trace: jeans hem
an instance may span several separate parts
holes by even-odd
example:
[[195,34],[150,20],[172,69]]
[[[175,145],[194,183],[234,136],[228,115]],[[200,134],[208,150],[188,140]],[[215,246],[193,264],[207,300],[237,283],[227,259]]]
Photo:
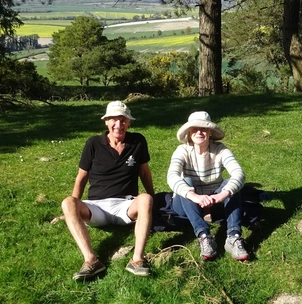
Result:
[[242,231],[240,227],[233,227],[228,229],[227,230],[227,235],[230,235],[231,232],[236,231],[238,232],[241,237],[241,235]]

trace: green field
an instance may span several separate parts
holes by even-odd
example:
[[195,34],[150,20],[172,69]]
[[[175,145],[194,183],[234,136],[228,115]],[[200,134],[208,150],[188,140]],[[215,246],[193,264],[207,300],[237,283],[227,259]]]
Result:
[[118,20],[123,19],[132,20],[134,16],[140,16],[140,17],[144,15],[147,18],[154,14],[146,13],[146,14],[139,12],[115,12],[111,11],[107,12],[103,11],[95,11],[94,13],[103,19],[116,19]]
[[99,11],[92,11],[94,12],[84,11],[74,12],[70,11],[72,12],[56,12],[34,13],[20,13],[21,19],[24,19],[26,23],[32,20],[28,20],[26,19],[43,20],[55,20],[59,19],[63,20],[70,17],[76,17],[82,15],[92,14],[92,13],[98,16],[102,19],[114,19],[118,20],[125,19],[129,20],[133,19],[134,16],[140,16],[140,18],[143,14],[146,18],[149,18],[152,14],[149,13],[145,14],[138,12],[127,12]]
[[[108,25],[133,21],[134,16],[149,18],[155,14],[160,15],[165,18],[161,13],[168,10],[165,6],[155,6],[129,7],[129,9],[105,8],[98,5],[74,6],[75,7],[58,5],[48,6],[34,6],[26,5],[21,7],[20,16],[25,25],[15,30],[17,35],[24,36],[35,34],[42,38],[50,38],[54,32],[63,29],[71,23],[75,17],[84,15],[98,18],[103,21]],[[162,22],[154,23],[149,19],[150,23],[113,27],[106,27],[104,33],[110,38],[115,38],[119,36],[125,37],[126,39],[135,37],[140,38],[144,36],[156,35],[158,30],[171,34],[173,30],[176,33],[185,29],[188,25],[179,26],[183,22],[180,20],[175,23],[171,22],[170,26],[167,27],[167,23]],[[196,18],[198,14],[196,10],[189,12],[187,16],[192,16]],[[190,27],[198,28],[198,20]],[[170,8],[173,15],[173,10]]]
[[[70,25],[72,21],[61,21],[59,20],[51,22],[51,25],[49,20],[43,20],[39,21],[35,20],[35,21],[26,22],[24,25],[16,30],[16,34],[20,36],[27,36],[35,34],[42,38],[50,38],[54,32],[65,29],[66,26]],[[110,39],[116,38],[120,36],[126,39],[133,38],[152,38],[158,36],[158,30],[153,28],[155,27],[150,24],[148,25],[143,25],[137,26],[133,25],[117,27],[106,27],[104,30],[104,34]],[[181,41],[183,38],[185,43],[190,39],[191,35],[184,35],[181,33],[184,29],[182,30],[172,30],[162,31],[163,36],[167,35],[172,36],[172,34],[181,35],[182,37],[169,37],[169,44],[172,40],[176,41],[171,44],[178,44],[177,40]],[[135,46],[140,42],[136,41],[132,44]],[[161,23],[156,25],[159,29]],[[198,30],[194,29],[193,28],[193,32]],[[197,33],[192,36],[197,36]]]
[[37,26],[38,29],[38,27],[51,26],[60,26],[65,27],[70,25],[72,21],[73,20],[52,20],[39,19],[35,20],[28,20],[25,22],[25,26]]
[[239,263],[224,251],[225,229],[223,225],[211,223],[211,232],[216,235],[218,256],[213,262],[203,262],[200,258],[200,250],[192,230],[152,233],[147,243],[146,252],[150,261],[152,276],[143,278],[134,276],[123,269],[133,253],[116,260],[111,257],[119,248],[134,245],[133,227],[106,227],[102,229],[89,228],[93,248],[107,268],[104,276],[94,282],[80,284],[72,281],[72,274],[80,269],[83,259],[63,220],[51,226],[50,220],[61,213],[60,205],[63,198],[71,194],[81,152],[87,138],[104,131],[106,127],[100,118],[106,108],[107,102],[69,102],[55,103],[51,106],[35,102],[29,107],[11,108],[0,112],[0,197],[0,250],[1,254],[0,275],[0,302],[4,304],[84,304],[130,304],[134,303],[151,304],[266,304],[282,294],[302,295],[301,284],[301,269],[302,249],[301,234],[296,227],[302,218],[302,189],[301,156],[302,138],[299,133],[302,122],[302,94],[270,94],[266,95],[225,95],[202,98],[154,99],[133,101],[129,105],[133,116],[137,118],[131,125],[130,132],[141,132],[147,139],[151,158],[150,165],[156,192],[170,191],[166,181],[166,175],[172,153],[179,144],[175,133],[193,111],[206,110],[227,134],[223,141],[234,153],[245,171],[248,182],[269,193],[270,201],[263,202],[264,210],[260,224],[253,229],[242,228],[251,257],[251,262]]
[[181,51],[186,51],[193,45],[197,46],[195,39],[198,35],[184,35],[182,36],[175,36],[161,37],[149,39],[143,39],[127,41],[127,48],[137,51],[146,51],[150,52],[161,51],[170,51],[174,50]]
[[[26,10],[23,6],[23,8],[20,12],[20,17],[23,19],[56,19],[58,18],[65,19],[69,17],[75,17],[79,15],[86,14],[95,14],[101,18],[110,19],[131,19],[135,16],[143,16],[143,15],[147,18],[156,14],[160,14],[164,10],[168,10],[162,6],[151,7],[145,6],[136,9],[132,7],[125,9],[109,7],[105,8],[98,5],[74,6],[63,6],[55,5],[50,7],[40,6],[33,7],[28,5]],[[170,8],[172,15],[174,11]]]
[[20,36],[27,36],[36,34],[40,37],[47,38],[51,38],[53,33],[58,31],[60,30],[64,30],[66,26],[53,25],[49,25],[29,24],[25,24],[25,25],[16,30],[16,34]]
[[[22,19],[35,19],[39,20],[46,19],[48,20],[65,19],[69,17],[76,17],[80,15],[83,15],[83,12],[79,11],[80,12],[67,11],[69,12],[41,12],[37,13],[33,12],[25,13],[20,13],[21,20]],[[31,20],[25,20],[26,22]]]

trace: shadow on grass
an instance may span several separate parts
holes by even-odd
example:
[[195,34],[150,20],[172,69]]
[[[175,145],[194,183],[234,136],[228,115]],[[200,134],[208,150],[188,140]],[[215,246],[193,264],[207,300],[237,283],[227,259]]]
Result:
[[[257,250],[262,242],[270,237],[273,232],[278,228],[289,221],[300,208],[301,210],[302,202],[302,186],[301,188],[293,189],[289,191],[281,191],[273,192],[269,193],[271,199],[276,199],[281,200],[284,206],[284,209],[269,207],[265,206],[265,202],[263,212],[262,219],[259,224],[255,229],[247,240],[248,248],[253,252]],[[256,257],[252,253],[252,259]]]
[[[92,135],[106,130],[104,124],[101,120],[101,116],[105,113],[106,108],[106,104],[86,103],[85,104],[75,102],[71,104],[62,103],[55,106],[48,106],[19,109],[15,111],[0,112],[0,152],[5,153],[14,152],[20,147],[30,146],[35,140],[67,140],[76,137],[79,132],[88,132]],[[260,95],[234,96],[225,95],[221,96],[214,96],[207,98],[196,98],[139,100],[131,102],[129,106],[133,115],[137,120],[133,122],[133,127],[144,128],[150,126],[157,126],[163,128],[171,128],[175,126],[179,126],[184,123],[191,112],[201,110],[208,111],[212,117],[213,121],[219,123],[222,117],[239,116],[256,116],[265,115],[268,110],[273,110],[283,112],[290,110],[290,106],[289,102],[296,101],[302,101],[302,95]],[[298,103],[295,107],[299,107]]]
[[[284,205],[284,209],[269,207],[264,205],[262,218],[258,225],[252,228],[252,232],[246,240],[246,248],[250,254],[250,261],[257,259],[254,252],[256,252],[262,242],[270,237],[273,232],[284,224],[288,222],[297,210],[301,209],[302,201],[302,187],[288,191],[268,192],[270,199],[277,199],[282,201]],[[112,235],[101,241],[97,248],[95,250],[96,254],[107,267],[111,262],[113,254],[126,244],[129,236],[134,234],[134,225],[118,226],[109,225],[98,230],[103,231],[110,232]],[[180,231],[180,234],[173,235],[168,239],[162,242],[161,247],[163,249],[175,245],[181,245],[185,246],[196,239],[190,224],[188,224],[181,229],[177,229],[174,231]],[[219,225],[215,235],[218,246],[217,250],[218,254],[218,258],[225,255],[224,244],[226,236],[226,225],[225,222]],[[106,271],[100,274],[100,278],[106,275]],[[45,220],[49,222],[51,218],[48,216]],[[199,246],[196,242],[196,250],[199,250]],[[158,233],[163,233],[161,232],[154,232],[151,234]],[[172,229],[168,231],[173,231]]]
[[[249,252],[251,261],[256,259],[254,252],[256,252],[262,242],[270,237],[275,230],[288,222],[294,215],[298,211],[302,208],[302,187],[288,191],[280,191],[272,192],[266,191],[270,200],[279,200],[284,204],[284,209],[270,207],[266,206],[267,202],[260,202],[264,206],[260,221],[251,227],[246,227],[252,232],[247,239],[246,237],[246,248]],[[189,223],[181,229],[179,227],[175,231],[183,232],[174,236],[167,240],[162,244],[163,248],[178,244],[183,245],[196,239],[191,226]],[[225,254],[224,246],[227,230],[226,223],[225,221],[220,223],[216,222],[210,225],[211,229],[218,226],[215,236],[217,243],[218,258]],[[259,187],[263,187],[259,184],[249,183]]]
[[97,133],[104,125],[101,121],[101,114],[105,111],[105,106],[93,104],[86,106],[85,105],[77,106],[67,105],[62,103],[62,104],[55,106],[48,106],[29,108],[24,108],[20,110],[1,114],[0,119],[2,123],[0,127],[0,152],[15,152],[16,148],[30,146],[35,140],[63,140],[75,138],[79,132],[86,132]]
[[[101,241],[101,242],[95,250],[96,254],[100,259],[102,261],[108,266],[110,264],[112,256],[113,256],[115,252],[117,252],[120,248],[125,247],[126,241],[129,236],[130,235],[134,235],[134,224],[130,224],[130,225],[121,226],[117,225],[111,225],[100,228],[96,228],[94,229],[99,229],[100,231],[104,231],[112,233],[110,234],[112,235]],[[132,244],[128,246],[134,246],[134,244]]]

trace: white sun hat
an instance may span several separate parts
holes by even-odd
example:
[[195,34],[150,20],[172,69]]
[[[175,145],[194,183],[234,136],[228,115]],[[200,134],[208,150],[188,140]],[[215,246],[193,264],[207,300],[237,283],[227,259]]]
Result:
[[211,117],[210,116],[207,112],[203,111],[198,111],[200,112],[195,112],[190,115],[187,122],[182,126],[180,128],[177,133],[177,138],[180,142],[185,143],[187,143],[189,139],[188,137],[189,129],[193,127],[206,128],[212,129],[211,130],[211,139],[214,140],[219,140],[223,138],[224,138],[224,132],[220,129],[218,125],[211,121]]
[[117,100],[118,101],[112,101],[107,105],[106,114],[100,118],[102,119],[106,119],[104,118],[110,117],[123,116],[131,120],[135,120],[135,119],[132,115],[131,117],[131,112],[129,108],[123,103],[122,102]]

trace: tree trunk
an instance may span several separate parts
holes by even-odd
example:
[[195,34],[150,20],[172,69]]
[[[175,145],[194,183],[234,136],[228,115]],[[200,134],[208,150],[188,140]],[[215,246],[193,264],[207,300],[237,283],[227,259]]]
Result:
[[221,68],[222,64],[221,43],[221,0],[200,0],[199,5],[199,38],[200,44],[199,48],[200,60],[199,83],[199,96],[207,96],[213,94],[222,94],[222,87]]
[[302,46],[299,40],[299,28],[300,4],[300,0],[285,0],[284,3],[283,26],[283,43],[285,56],[288,62],[293,74],[295,90],[298,92],[302,92]]

